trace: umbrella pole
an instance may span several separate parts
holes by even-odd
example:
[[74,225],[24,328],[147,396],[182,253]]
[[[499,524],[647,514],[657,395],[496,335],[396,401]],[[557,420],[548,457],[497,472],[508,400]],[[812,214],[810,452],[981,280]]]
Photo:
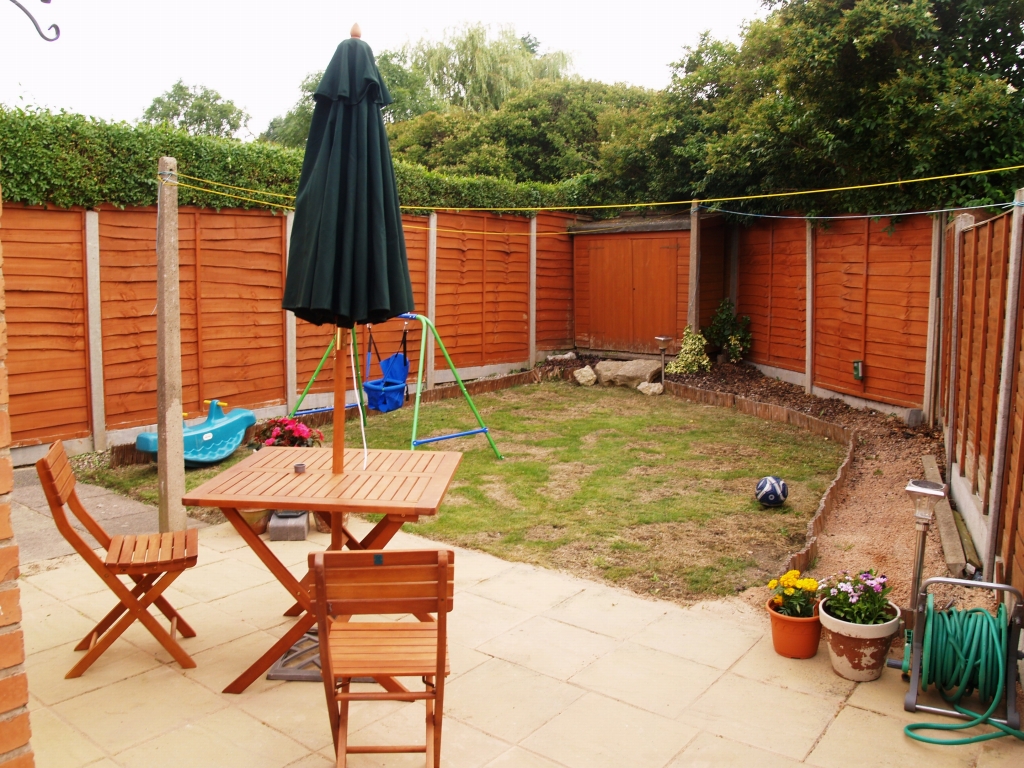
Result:
[[345,429],[347,377],[347,361],[349,350],[349,344],[348,335],[340,328],[336,328],[335,345],[334,388],[334,403],[333,420],[334,426],[332,472],[341,475],[344,471]]

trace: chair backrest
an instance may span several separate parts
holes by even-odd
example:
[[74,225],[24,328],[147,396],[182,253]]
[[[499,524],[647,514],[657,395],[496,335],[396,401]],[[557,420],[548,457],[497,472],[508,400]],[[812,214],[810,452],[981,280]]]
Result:
[[407,550],[379,551],[319,552],[309,554],[309,565],[315,576],[317,608],[328,615],[415,614],[437,613],[439,620],[452,609],[454,588],[454,552],[447,550]]
[[82,504],[76,492],[76,480],[62,441],[56,440],[43,458],[37,461],[35,465],[45,495],[57,526],[61,533],[75,549],[81,553],[83,547],[91,552],[91,548],[71,525],[65,513],[65,504],[69,507],[74,515],[95,538],[104,549],[108,549],[112,538],[89,513]]

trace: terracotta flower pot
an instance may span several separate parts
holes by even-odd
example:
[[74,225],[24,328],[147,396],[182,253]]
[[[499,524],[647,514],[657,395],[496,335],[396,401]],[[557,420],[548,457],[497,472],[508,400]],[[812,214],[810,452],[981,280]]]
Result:
[[773,603],[770,598],[766,605],[771,620],[773,645],[777,654],[784,657],[796,659],[807,659],[816,655],[820,641],[822,628],[816,605],[813,617],[791,617],[780,614],[772,607]]
[[820,604],[820,617],[828,645],[830,657],[834,671],[846,679],[859,682],[872,681],[879,678],[885,665],[886,656],[893,638],[898,632],[900,620],[900,609],[890,601],[890,614],[894,618],[883,624],[864,625],[844,621],[828,614],[826,600]]
[[265,509],[243,509],[238,511],[242,517],[248,524],[251,529],[258,535],[265,533],[273,510]]

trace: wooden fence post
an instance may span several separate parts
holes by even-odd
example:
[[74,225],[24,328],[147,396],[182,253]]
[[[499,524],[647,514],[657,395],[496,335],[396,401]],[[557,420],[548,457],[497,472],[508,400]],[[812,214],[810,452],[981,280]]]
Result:
[[700,236],[700,207],[698,201],[691,204],[690,219],[690,240],[687,324],[695,333],[700,331],[700,292],[699,288],[701,251]]
[[941,315],[942,288],[941,284],[942,262],[942,246],[944,242],[944,223],[941,216],[933,216],[928,317],[923,405],[924,421],[929,427],[933,426],[935,414],[936,383],[938,379],[938,366],[940,335],[938,326]]
[[537,216],[530,218],[529,251],[529,302],[528,333],[529,337],[528,348],[528,367],[532,368],[536,363],[537,345]]
[[93,437],[93,450],[99,452],[107,449],[103,364],[102,303],[100,270],[99,211],[92,210],[85,213],[86,255],[86,280],[87,328],[89,356],[88,367],[90,384],[91,418],[91,429]]
[[[296,316],[290,311],[286,311],[285,330],[285,353],[286,375],[286,407],[291,414],[298,397],[297,386],[297,343]],[[294,212],[290,211],[285,215],[285,231],[284,254],[285,274],[281,279],[286,280],[290,243],[294,219]]]
[[813,387],[814,320],[814,230],[812,221],[807,219],[806,224],[805,246],[806,262],[805,293],[805,392],[811,395]]
[[[10,451],[11,438],[9,409],[8,371],[6,364],[7,350],[6,309],[3,275],[0,269],[0,564],[0,670],[4,686],[3,694],[0,698],[0,737],[3,765],[28,767],[35,765],[30,742],[30,716],[28,710],[28,686],[24,664],[25,656],[23,632],[20,623],[22,616],[18,581],[19,571],[19,550],[15,541],[11,518],[11,493],[13,489],[13,466]],[[2,194],[0,194],[0,217],[2,217]],[[0,244],[0,267],[3,252]]]
[[[427,306],[426,315],[431,321],[436,323],[436,287],[437,265],[437,212],[431,212],[429,218],[427,273]],[[434,339],[432,334],[427,332],[424,340],[425,348],[426,380],[425,385],[428,390],[433,389],[435,385],[435,358]]]
[[1011,226],[1003,336],[1002,356],[996,415],[996,427],[989,498],[989,531],[987,551],[983,555],[983,573],[990,581],[995,577],[994,569],[1002,514],[1003,494],[1003,482],[1011,417],[1015,354],[1019,341],[1017,333],[1021,284],[1022,252],[1024,236],[1024,188],[1016,190]]
[[962,214],[956,217],[954,227],[954,252],[951,257],[954,261],[952,295],[950,350],[949,364],[950,366],[948,402],[947,407],[946,458],[946,483],[951,484],[954,449],[956,440],[957,414],[956,415],[959,325],[962,260],[962,235],[964,230],[974,225],[974,217],[969,214]]
[[159,181],[156,248],[157,252],[157,399],[159,526],[161,532],[184,530],[187,524],[186,513],[181,501],[185,491],[182,419],[182,390],[180,324],[177,165],[175,158],[160,157],[158,171]]

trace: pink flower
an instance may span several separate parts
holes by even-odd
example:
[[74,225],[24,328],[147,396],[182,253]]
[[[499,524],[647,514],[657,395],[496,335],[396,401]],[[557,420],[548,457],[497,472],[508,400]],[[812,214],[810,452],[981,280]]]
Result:
[[271,434],[271,438],[274,438],[279,437],[282,431],[280,427],[275,427],[272,432]]
[[275,442],[273,438],[271,438],[264,441],[264,445],[267,446],[273,446]]

